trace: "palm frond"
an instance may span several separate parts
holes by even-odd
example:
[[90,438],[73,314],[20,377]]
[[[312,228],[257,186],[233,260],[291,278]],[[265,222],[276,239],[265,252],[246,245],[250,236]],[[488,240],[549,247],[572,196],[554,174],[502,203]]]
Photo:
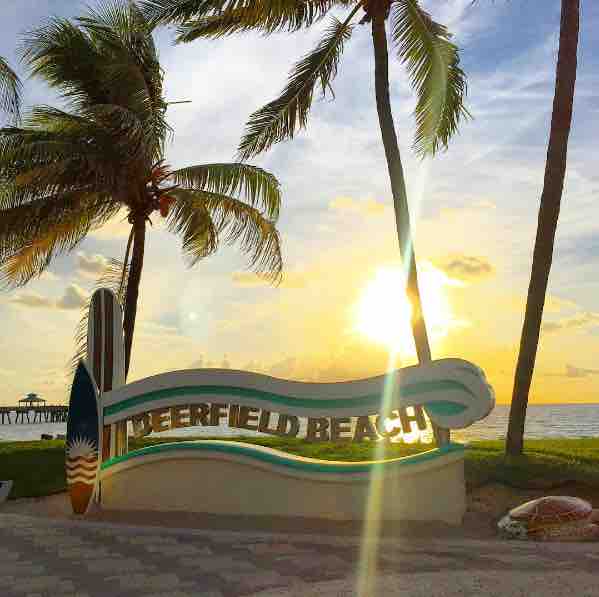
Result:
[[281,200],[281,191],[279,182],[274,175],[258,167],[242,163],[215,163],[184,168],[173,172],[171,176],[176,183],[188,188],[199,189],[218,194],[227,195],[243,195],[251,205],[264,211],[269,218],[274,220],[278,218]]
[[252,114],[246,126],[246,131],[238,149],[240,159],[243,161],[262,152],[274,144],[286,139],[293,138],[297,128],[301,129],[306,127],[315,89],[319,84],[323,97],[331,87],[331,83],[337,73],[338,64],[342,54],[345,42],[350,38],[353,28],[350,22],[361,5],[358,5],[344,22],[332,18],[323,38],[314,50],[297,63],[292,71],[287,85],[279,97]]
[[204,202],[199,194],[187,189],[177,189],[169,193],[177,199],[169,211],[167,223],[168,229],[172,232],[182,237],[182,250],[191,267],[215,251],[218,246],[218,231]]
[[[58,208],[50,202],[22,206],[0,212],[0,217],[3,227],[3,233],[0,237],[0,279],[5,287],[11,288],[22,286],[35,277],[41,275],[54,256],[73,250],[90,230],[100,226],[115,214],[116,209],[111,209],[99,196],[89,193],[74,193],[70,198],[62,198],[62,208]],[[18,225],[8,228],[17,215],[24,216]],[[45,215],[44,219],[34,217],[41,212]]]
[[16,119],[19,119],[22,89],[21,81],[15,72],[9,65],[4,58],[0,55],[0,109],[8,113]]
[[148,96],[155,108],[163,107],[162,89],[163,81],[163,74],[150,26],[143,14],[133,2],[125,4],[119,0],[106,0],[99,4],[97,9],[91,10],[84,16],[80,17],[78,21],[94,42],[117,61],[122,63],[117,65],[110,65],[110,70],[117,71],[127,66],[126,70],[132,70],[135,75],[140,75],[144,79]]
[[218,38],[234,34],[255,30],[265,35],[280,31],[292,32],[309,27],[322,19],[334,6],[354,4],[355,0],[345,2],[337,0],[306,0],[302,1],[292,0],[280,2],[273,8],[273,3],[269,0],[260,0],[250,2],[240,3],[236,6],[223,11],[216,12],[185,21],[177,29],[177,42],[187,43],[200,38]]
[[[126,294],[126,286],[128,279],[129,269],[128,265],[116,259],[111,259],[108,264],[105,270],[97,280],[94,287],[94,291],[101,288],[107,288],[113,291],[122,307],[124,307],[124,298]],[[81,309],[81,317],[75,332],[75,353],[68,365],[69,375],[73,376],[80,360],[87,360],[87,339],[89,315],[89,311],[91,300],[92,292]],[[124,285],[121,284],[121,280],[124,280]]]
[[180,23],[209,12],[222,10],[227,0],[140,0],[139,5],[147,20],[154,25],[161,24]]
[[459,50],[450,40],[451,35],[445,26],[434,21],[430,15],[419,6],[418,0],[396,0],[392,5],[392,38],[398,46],[400,58],[406,65],[418,97],[415,113],[416,120],[415,151],[421,155],[435,154],[440,148],[446,148],[451,137],[457,130],[461,118],[470,116],[463,103],[467,90],[466,77],[459,65]]
[[68,20],[55,17],[49,20],[44,25],[26,33],[21,44],[21,57],[29,65],[32,75],[43,79],[52,87],[61,91],[65,97],[77,104],[110,103],[110,90],[106,85],[102,75],[102,69],[105,59],[102,51],[84,31]]
[[134,3],[125,4],[112,0],[103,2],[94,10],[90,10],[75,23],[59,18],[50,19],[47,24],[28,33],[22,46],[22,55],[34,74],[43,78],[64,96],[76,113],[88,112],[98,106],[118,106],[132,112],[143,124],[146,134],[144,138],[148,161],[154,162],[159,158],[166,138],[170,131],[165,115],[167,105],[163,97],[163,75],[149,25]]
[[51,230],[54,225],[67,221],[76,220],[82,212],[88,211],[92,218],[92,224],[99,225],[111,217],[118,210],[119,204],[89,191],[78,190],[54,195],[39,197],[31,201],[6,209],[0,210],[0,261],[4,261],[9,255],[30,244],[35,242],[36,238],[45,237]]
[[266,33],[267,31],[264,27],[264,19],[250,10],[244,9],[237,9],[223,14],[206,16],[190,21],[185,22],[177,27],[176,34],[176,43],[188,43],[202,38],[211,39],[217,39],[221,37],[253,30],[259,30]]
[[171,131],[165,117],[167,105],[163,97],[163,71],[160,65],[158,54],[152,35],[151,25],[133,1],[125,4],[119,0],[103,0],[95,10],[90,10],[86,16],[79,18],[79,22],[93,40],[110,56],[110,60],[103,70],[108,85],[116,91],[116,98],[125,97],[121,100],[111,102],[130,107],[134,111],[146,122],[151,133],[150,139],[159,141],[151,155],[154,160],[158,159],[163,149],[164,140]]
[[196,197],[200,199],[209,213],[214,226],[217,231],[219,242],[224,242],[229,245],[238,245],[243,253],[249,256],[249,267],[257,273],[276,283],[280,282],[283,268],[283,262],[280,237],[274,222],[266,217],[256,208],[237,199],[229,196],[201,191],[195,191]]
[[198,198],[194,192],[187,189],[176,189],[170,193],[175,197],[176,201],[171,207],[168,215],[167,226],[171,232],[181,237],[183,254],[191,267],[218,249],[218,232],[204,203]]
[[265,33],[271,33],[277,31],[296,31],[314,24],[324,17],[334,6],[350,6],[356,0],[202,0],[146,0],[141,3],[142,9],[151,23],[176,23],[180,25],[178,41],[190,41],[199,37],[216,37],[253,29],[258,29]]
[[[112,104],[98,104],[75,113],[71,113],[47,106],[37,106],[27,114],[24,128],[10,128],[0,129],[0,181],[15,181],[12,191],[28,191],[34,196],[55,193],[57,187],[68,188],[94,185],[95,189],[119,194],[123,172],[130,164],[138,170],[138,163],[147,163],[154,152],[152,148],[154,132],[132,111],[124,107]],[[9,187],[5,185],[3,190],[0,185],[0,207],[7,207],[6,200],[15,204],[16,196],[12,192],[12,198],[6,199],[6,191]]]
[[23,286],[33,278],[42,274],[56,253],[71,250],[76,247],[88,232],[90,228],[85,215],[81,214],[77,220],[66,221],[56,225],[44,235],[35,238],[12,253],[9,257],[4,260],[0,269],[0,279],[6,288],[12,288]]
[[94,189],[94,191],[110,194],[116,187],[119,173],[118,154],[114,146],[114,155],[104,152],[81,141],[70,139],[48,132],[37,134],[33,131],[20,131],[11,138],[0,130],[0,208],[5,209],[29,202],[43,196],[51,196],[65,192]]

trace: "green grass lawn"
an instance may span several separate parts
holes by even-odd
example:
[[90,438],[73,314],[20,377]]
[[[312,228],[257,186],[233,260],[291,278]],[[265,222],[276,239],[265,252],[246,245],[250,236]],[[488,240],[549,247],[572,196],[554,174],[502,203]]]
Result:
[[[566,481],[575,481],[599,488],[599,439],[560,439],[556,440],[530,440],[525,443],[525,456],[509,461],[503,456],[503,441],[479,441],[470,443],[466,452],[466,478],[469,489],[493,481],[523,488],[546,486]],[[66,490],[64,470],[64,440],[26,442],[0,442],[0,479],[13,479],[15,483],[10,498],[43,496]],[[298,455],[329,460],[361,461],[375,459],[377,444],[363,443],[308,443],[301,439],[272,437],[246,438],[239,437],[234,439],[275,448]],[[409,445],[397,444],[385,444],[383,458],[395,458],[413,454],[430,449],[430,445],[418,444]],[[191,438],[171,438],[165,439],[147,438],[129,442],[132,449],[158,443],[189,440]]]
[[64,467],[65,456],[64,451],[65,442],[61,440],[43,440],[26,442],[0,442],[0,480],[13,480],[14,484],[9,498],[34,497],[48,495],[66,490],[66,481]]
[[567,481],[574,481],[599,488],[599,439],[563,439],[529,440],[525,442],[525,452],[523,456],[509,461],[503,455],[504,445],[503,441],[473,441],[466,453],[466,475],[469,486],[476,487],[492,481],[500,482],[517,488],[531,488],[555,485]]

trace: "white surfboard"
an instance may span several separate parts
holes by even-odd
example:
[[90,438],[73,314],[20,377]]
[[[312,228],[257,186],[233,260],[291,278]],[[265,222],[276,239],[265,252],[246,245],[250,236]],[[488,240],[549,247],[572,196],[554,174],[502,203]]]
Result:
[[[94,292],[91,300],[88,321],[87,348],[87,363],[99,390],[99,399],[102,404],[102,395],[124,385],[125,381],[125,357],[122,308],[116,296],[110,289],[100,288]],[[103,449],[102,460],[125,453],[127,449],[127,422],[103,427]]]

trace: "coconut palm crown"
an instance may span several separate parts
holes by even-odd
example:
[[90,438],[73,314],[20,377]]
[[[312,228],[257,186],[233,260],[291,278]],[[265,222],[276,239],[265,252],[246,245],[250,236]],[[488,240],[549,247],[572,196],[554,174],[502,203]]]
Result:
[[[421,6],[419,0],[143,0],[140,5],[152,23],[169,23],[177,25],[178,42],[188,42],[201,38],[216,38],[253,30],[266,35],[281,31],[292,32],[309,28],[328,16],[328,24],[319,43],[293,67],[286,86],[278,97],[251,114],[239,147],[239,158],[246,159],[268,149],[274,144],[294,137],[297,131],[307,126],[309,114],[315,96],[332,93],[332,84],[339,68],[343,52],[357,26],[368,25],[371,29],[374,54],[376,106],[392,190],[399,247],[407,274],[407,292],[412,308],[412,327],[419,363],[430,361],[431,353],[423,312],[411,234],[406,185],[392,112],[389,87],[387,22],[390,22],[390,41],[398,57],[405,66],[416,94],[414,150],[421,156],[431,155],[446,147],[463,117],[468,116],[464,103],[467,88],[465,75],[460,67],[459,51],[446,27],[436,21]],[[435,430],[436,443],[446,443],[450,437],[447,431]]]
[[279,182],[270,172],[242,163],[220,163],[190,166],[173,171],[164,161],[165,146],[170,130],[165,117],[167,103],[163,95],[163,75],[149,25],[134,3],[108,1],[74,21],[56,18],[26,35],[22,48],[23,59],[35,75],[63,94],[63,107],[36,106],[26,113],[22,125],[0,129],[0,274],[8,287],[21,286],[42,273],[55,256],[71,251],[91,232],[124,210],[132,228],[124,260],[126,279],[124,325],[127,372],[129,368],[147,226],[153,216],[165,218],[169,229],[181,237],[183,250],[191,266],[215,251],[220,242],[239,244],[254,271],[276,280],[282,272],[280,239],[276,227],[281,197]]

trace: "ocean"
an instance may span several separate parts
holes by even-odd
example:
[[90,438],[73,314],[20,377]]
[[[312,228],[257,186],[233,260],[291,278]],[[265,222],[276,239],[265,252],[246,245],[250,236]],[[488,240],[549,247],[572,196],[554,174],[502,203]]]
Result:
[[[599,437],[599,404],[581,404],[569,405],[529,405],[526,423],[526,437],[530,439],[539,438],[558,438]],[[452,438],[457,441],[466,442],[479,439],[501,439],[505,437],[509,412],[509,405],[497,405],[491,414],[484,420],[464,430],[452,432]],[[41,434],[57,435],[66,433],[66,423],[21,424],[0,425],[0,441],[24,441],[40,439]],[[193,427],[173,430],[156,434],[157,437],[180,436],[200,437],[210,436],[260,435],[254,432],[224,427]],[[421,435],[422,441],[431,441],[431,435],[429,430]],[[300,437],[304,434],[305,421],[300,427]]]

